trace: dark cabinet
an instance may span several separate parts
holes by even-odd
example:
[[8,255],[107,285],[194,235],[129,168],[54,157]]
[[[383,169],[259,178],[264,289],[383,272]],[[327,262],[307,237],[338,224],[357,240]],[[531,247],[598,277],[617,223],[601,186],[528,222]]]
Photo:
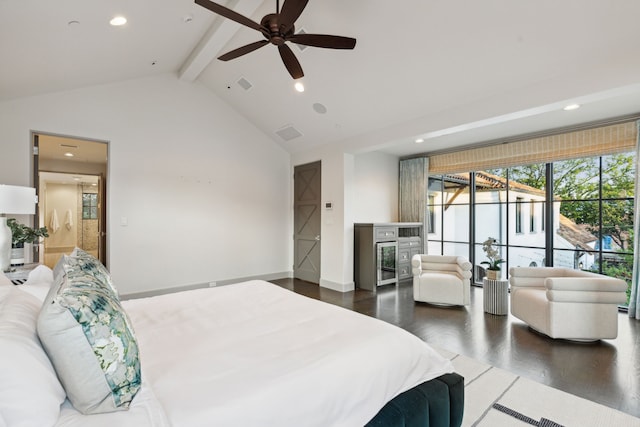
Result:
[[374,291],[380,286],[397,282],[411,278],[411,259],[413,255],[423,253],[423,227],[421,223],[355,223],[354,228],[354,272],[355,286],[362,289]]

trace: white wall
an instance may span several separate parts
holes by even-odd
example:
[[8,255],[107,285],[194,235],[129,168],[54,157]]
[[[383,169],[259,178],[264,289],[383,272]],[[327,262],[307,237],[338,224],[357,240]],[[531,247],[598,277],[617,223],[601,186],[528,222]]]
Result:
[[60,93],[20,99],[0,103],[0,183],[31,186],[30,132],[35,131],[109,141],[108,216],[108,248],[109,268],[122,294],[135,293],[209,282],[256,276],[290,274],[292,259],[292,227],[290,159],[288,154],[213,94],[201,85],[179,82],[172,74]]
[[354,222],[359,223],[384,222],[397,222],[398,216],[399,157],[377,152],[359,154],[355,156],[355,165],[354,186],[355,190],[353,194],[354,204]]

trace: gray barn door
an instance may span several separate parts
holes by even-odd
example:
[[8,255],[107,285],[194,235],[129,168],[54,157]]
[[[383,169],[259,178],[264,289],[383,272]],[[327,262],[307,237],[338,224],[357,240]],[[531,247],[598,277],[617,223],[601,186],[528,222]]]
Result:
[[320,273],[321,254],[320,250],[321,244],[320,238],[321,222],[321,161],[299,166],[294,168],[294,277],[300,279],[314,283],[319,283]]

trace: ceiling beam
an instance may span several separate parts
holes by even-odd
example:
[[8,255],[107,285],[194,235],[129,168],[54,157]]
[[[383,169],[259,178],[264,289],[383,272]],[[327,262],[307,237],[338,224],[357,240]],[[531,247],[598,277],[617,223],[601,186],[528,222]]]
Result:
[[[213,60],[218,56],[223,48],[240,29],[247,28],[242,25],[218,15],[217,14],[215,19],[203,37],[182,65],[178,73],[179,80],[188,82],[192,82],[196,80],[201,73],[209,64]],[[263,3],[263,0],[231,0],[224,6],[244,16],[251,17]]]

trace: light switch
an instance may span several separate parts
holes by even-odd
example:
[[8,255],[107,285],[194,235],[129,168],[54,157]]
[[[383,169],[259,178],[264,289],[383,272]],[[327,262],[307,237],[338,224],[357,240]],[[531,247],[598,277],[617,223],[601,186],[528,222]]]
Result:
[[127,226],[128,224],[128,218],[126,216],[122,216],[120,220],[120,225],[123,226]]

